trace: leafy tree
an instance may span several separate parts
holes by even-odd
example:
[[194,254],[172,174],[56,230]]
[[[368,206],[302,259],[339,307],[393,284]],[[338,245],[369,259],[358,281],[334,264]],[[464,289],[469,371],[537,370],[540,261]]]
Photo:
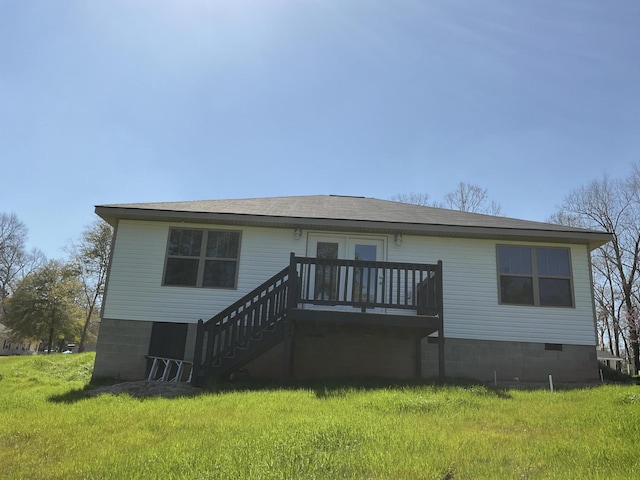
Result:
[[446,208],[465,212],[489,214],[490,215],[502,215],[501,208],[499,204],[494,201],[489,199],[487,189],[482,188],[477,185],[460,182],[455,190],[446,194],[444,198],[443,202],[431,201],[429,193],[406,193],[394,195],[391,199],[402,203],[407,203],[424,206],[430,206],[438,208]]
[[45,259],[41,251],[35,249],[30,252],[26,251],[27,230],[26,226],[18,218],[14,213],[10,214],[0,213],[0,314],[5,313],[5,301],[12,293],[13,289],[19,280],[31,270],[43,264]]
[[43,266],[25,276],[17,285],[12,295],[7,301],[7,306],[4,323],[12,332],[14,337],[37,339],[46,343],[50,354],[54,340],[66,339],[74,342],[79,336],[83,315],[83,308],[78,304],[82,296],[82,288],[76,277],[78,273],[73,267],[55,260],[51,260]]
[[70,258],[70,263],[74,265],[78,273],[78,279],[82,287],[82,305],[84,309],[84,322],[79,344],[79,352],[83,352],[92,323],[100,310],[106,279],[110,255],[113,230],[111,226],[102,220],[98,220],[84,229],[79,242],[71,244],[68,250]]
[[606,338],[613,353],[620,355],[621,344],[635,371],[640,369],[639,333],[638,316],[640,301],[639,289],[640,277],[640,170],[635,165],[631,176],[621,179],[611,179],[607,177],[592,182],[569,193],[559,211],[548,220],[555,223],[609,231],[613,235],[612,241],[592,252],[594,280],[594,294],[597,311],[598,329],[602,339]]

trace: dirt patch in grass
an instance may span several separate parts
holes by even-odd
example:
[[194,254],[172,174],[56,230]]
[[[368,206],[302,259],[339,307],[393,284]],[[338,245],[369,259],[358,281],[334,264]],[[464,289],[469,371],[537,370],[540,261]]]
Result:
[[97,396],[103,394],[114,394],[112,395],[126,394],[135,397],[157,397],[170,398],[192,396],[202,393],[202,389],[193,386],[187,383],[160,382],[154,381],[136,381],[134,382],[127,382],[106,386],[89,389],[85,392],[90,396]]

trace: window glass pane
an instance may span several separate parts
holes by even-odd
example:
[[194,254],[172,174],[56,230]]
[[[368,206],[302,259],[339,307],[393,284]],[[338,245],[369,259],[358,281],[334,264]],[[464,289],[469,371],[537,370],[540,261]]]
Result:
[[539,278],[540,301],[540,305],[551,306],[564,306],[571,307],[572,305],[571,288],[570,280],[566,279],[544,278]]
[[168,251],[169,255],[192,256],[199,256],[202,242],[202,231],[194,230],[184,230],[176,229],[171,231]]
[[168,249],[168,255],[178,255],[179,253],[180,242],[182,230],[171,230],[170,235]]
[[528,277],[517,277],[502,275],[500,277],[501,299],[501,303],[532,305],[534,304],[532,278]]
[[548,275],[570,277],[569,252],[567,249],[561,249],[539,248],[537,251],[537,260],[538,274],[543,275]]
[[222,287],[235,288],[236,268],[237,262],[232,261],[206,260],[203,281],[203,286],[208,287]]
[[522,274],[526,275],[532,273],[531,249],[528,247],[499,246],[498,251],[499,269],[500,273]]
[[228,235],[229,236],[227,250],[227,258],[238,258],[239,254],[240,236],[239,232],[229,232]]
[[207,257],[223,258],[237,258],[239,249],[239,240],[240,236],[238,232],[208,232],[208,236],[206,254]]
[[195,286],[197,281],[198,265],[199,261],[196,259],[172,258],[168,258],[165,272],[164,285],[171,285]]

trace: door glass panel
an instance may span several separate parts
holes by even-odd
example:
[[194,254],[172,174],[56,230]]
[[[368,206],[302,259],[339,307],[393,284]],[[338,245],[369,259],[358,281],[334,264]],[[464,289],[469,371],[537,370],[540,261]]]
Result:
[[374,245],[361,245],[355,244],[355,260],[368,261],[375,261],[377,257],[377,247]]
[[[316,267],[315,284],[314,290],[316,300],[333,301],[337,300],[337,267],[327,263],[319,262]],[[331,242],[317,242],[317,249],[316,258],[320,259],[331,260],[338,259],[339,244]]]
[[[356,267],[354,273],[354,285],[353,291],[354,301],[359,302],[374,302],[375,298],[377,277],[376,267]],[[376,261],[377,257],[377,247],[374,245],[363,245],[355,244],[355,261]]]
[[317,251],[316,258],[329,259],[337,259],[338,255],[339,243],[323,242],[317,242]]

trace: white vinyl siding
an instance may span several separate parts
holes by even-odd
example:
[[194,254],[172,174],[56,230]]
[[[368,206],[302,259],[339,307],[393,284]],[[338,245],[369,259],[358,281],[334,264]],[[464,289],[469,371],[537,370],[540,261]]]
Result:
[[[393,235],[388,235],[386,260],[393,262],[435,263],[441,259],[443,263],[445,337],[467,339],[594,345],[595,338],[587,247],[580,245],[572,245],[411,236],[405,233],[401,246],[396,245]],[[242,232],[237,290],[162,287],[162,279],[169,228],[177,225],[173,223],[121,221],[118,228],[104,312],[104,318],[128,320],[190,322],[208,319],[288,265],[290,251],[305,257],[308,231],[297,241],[291,228],[232,227]],[[557,307],[537,308],[499,304],[496,255],[496,244],[569,247],[571,254],[575,308]],[[181,228],[204,228],[200,225],[181,224]],[[229,230],[224,225],[219,230]],[[208,230],[217,228],[207,225]]]
[[[237,286],[236,290],[162,286],[162,280],[169,228],[177,226],[172,223],[121,221],[118,226],[104,313],[104,318],[129,320],[183,322],[195,323],[200,319],[206,320],[256,287],[288,265],[290,252],[294,251],[298,255],[304,255],[306,247],[305,239],[295,240],[292,229],[239,228],[234,226],[232,230],[242,230]],[[181,228],[202,228],[202,225],[180,224]],[[229,227],[220,226],[220,230],[229,230]],[[206,229],[216,229],[213,225]]]
[[440,259],[443,263],[444,315],[444,337],[475,339],[586,345],[595,345],[595,335],[587,248],[582,245],[567,246],[562,244],[522,242],[507,242],[514,245],[562,247],[571,248],[571,255],[575,308],[557,307],[534,308],[530,306],[500,305],[498,301],[498,290],[496,252],[496,244],[505,245],[506,241],[416,237],[405,235],[401,247],[389,242],[389,261],[401,261],[425,263],[433,263]]

